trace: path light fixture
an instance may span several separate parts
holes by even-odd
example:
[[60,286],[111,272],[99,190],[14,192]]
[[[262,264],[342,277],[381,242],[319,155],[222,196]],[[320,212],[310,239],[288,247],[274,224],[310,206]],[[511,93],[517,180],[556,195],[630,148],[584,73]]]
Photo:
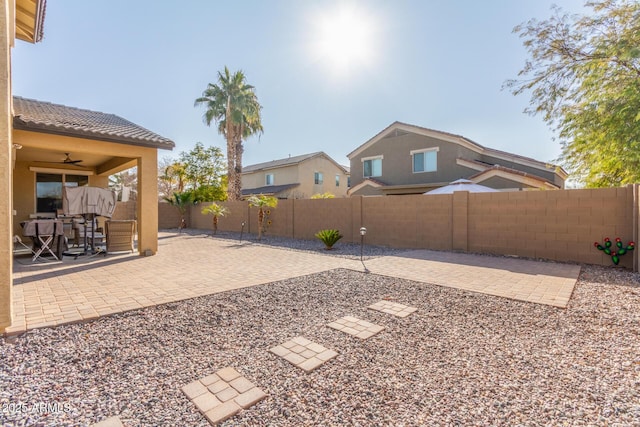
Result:
[[368,230],[364,227],[361,227],[359,231],[360,231],[361,239],[361,262],[363,262],[363,255],[364,239],[365,234],[366,236],[367,231]]
[[246,224],[244,221],[241,224],[240,243],[242,240],[242,239],[244,228]]

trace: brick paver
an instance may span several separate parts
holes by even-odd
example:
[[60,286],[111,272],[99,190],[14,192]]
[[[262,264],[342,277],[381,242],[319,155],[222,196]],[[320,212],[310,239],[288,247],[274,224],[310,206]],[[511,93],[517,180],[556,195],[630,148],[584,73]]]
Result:
[[243,376],[231,366],[219,370],[215,373],[183,386],[182,391],[200,411],[213,426],[235,416],[240,410],[249,408],[268,396],[265,392]]
[[[357,260],[287,250],[206,237],[162,232],[159,236],[159,250],[156,256],[116,255],[74,260],[66,257],[63,263],[31,263],[30,259],[16,259],[14,265],[13,307],[14,311],[13,325],[5,332],[14,334],[30,329],[93,319],[106,315],[285,279],[340,268],[363,271],[363,265]],[[537,303],[566,307],[579,273],[579,266],[517,259],[420,250],[414,250],[399,254],[365,261],[368,270],[373,273]],[[265,265],[277,265],[279,268],[264,268]]]
[[391,256],[374,259],[367,262],[367,266],[372,273],[450,287],[519,300],[561,307],[566,307],[571,296],[580,271],[579,265],[529,260],[516,258],[421,250],[414,250]]
[[378,302],[369,306],[368,308],[373,310],[378,311],[389,314],[399,317],[404,318],[417,311],[417,307],[412,307],[392,301],[382,300]]
[[283,358],[292,364],[302,369],[306,372],[310,372],[317,368],[329,360],[337,356],[338,352],[328,349],[321,345],[313,342],[303,337],[299,336],[292,339],[284,343],[269,349],[272,353]]
[[326,325],[329,327],[337,330],[357,337],[361,339],[366,339],[371,337],[384,330],[383,326],[373,324],[373,323],[350,316],[346,316]]

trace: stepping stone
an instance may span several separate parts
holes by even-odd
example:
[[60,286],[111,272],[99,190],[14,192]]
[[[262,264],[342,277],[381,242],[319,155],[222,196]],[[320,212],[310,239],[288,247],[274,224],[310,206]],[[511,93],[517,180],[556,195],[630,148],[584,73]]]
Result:
[[203,414],[212,425],[216,425],[237,414],[240,410],[249,408],[267,396],[264,392],[232,367],[227,367],[201,379],[188,384],[182,387],[182,391]]
[[312,371],[339,354],[336,351],[328,349],[321,345],[313,342],[303,337],[299,336],[280,345],[273,347],[269,351],[276,355],[281,357],[308,373]]
[[123,425],[119,417],[120,416],[115,416],[108,418],[92,425],[91,427],[123,427]]
[[357,337],[361,339],[366,339],[375,335],[385,328],[382,326],[373,324],[373,323],[350,316],[346,316],[326,325],[329,327],[337,330]]
[[417,307],[412,307],[386,300],[382,300],[378,302],[367,307],[373,310],[382,312],[393,315],[399,317],[404,318],[408,316],[413,312],[417,311]]

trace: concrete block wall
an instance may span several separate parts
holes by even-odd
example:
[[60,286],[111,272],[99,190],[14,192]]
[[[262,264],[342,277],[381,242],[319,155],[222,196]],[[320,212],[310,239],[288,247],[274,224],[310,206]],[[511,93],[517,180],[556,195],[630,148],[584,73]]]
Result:
[[[456,192],[452,195],[419,195],[306,200],[281,200],[276,208],[269,208],[271,224],[267,229],[266,236],[271,235],[313,240],[318,230],[329,228],[339,229],[343,235],[343,242],[360,242],[360,226],[367,227],[366,243],[402,248],[415,248],[495,254],[604,265],[612,265],[610,257],[594,248],[593,243],[620,237],[624,243],[638,240],[640,192],[638,184],[619,188],[485,193]],[[241,223],[245,222],[245,232],[257,233],[257,208],[250,208],[246,202],[222,202],[230,209],[230,214],[219,221],[219,230],[240,231]],[[176,228],[179,220],[177,209],[165,203],[159,203],[161,228]],[[211,230],[211,217],[200,214],[201,206],[193,206],[190,211],[189,227]],[[619,265],[637,270],[640,249],[622,257]]]

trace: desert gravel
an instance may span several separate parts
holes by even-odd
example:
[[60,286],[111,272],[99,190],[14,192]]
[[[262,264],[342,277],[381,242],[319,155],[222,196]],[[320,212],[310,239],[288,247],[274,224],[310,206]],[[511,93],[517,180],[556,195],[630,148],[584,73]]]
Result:
[[[270,395],[263,401],[227,421],[225,425],[303,426],[308,425],[553,426],[640,425],[640,287],[637,273],[585,265],[567,310],[347,270],[337,270],[106,317],[87,323],[31,331],[10,341],[0,340],[0,425],[76,426],[90,424],[118,414],[126,426],[208,426],[205,419],[180,391],[181,386],[231,365]],[[308,375],[267,350],[298,335],[340,352],[337,357]],[[329,328],[325,325],[348,314],[385,327],[384,331],[364,341]],[[417,307],[418,311],[403,319],[365,308],[384,298]],[[49,404],[51,411],[44,411],[40,403]]]

